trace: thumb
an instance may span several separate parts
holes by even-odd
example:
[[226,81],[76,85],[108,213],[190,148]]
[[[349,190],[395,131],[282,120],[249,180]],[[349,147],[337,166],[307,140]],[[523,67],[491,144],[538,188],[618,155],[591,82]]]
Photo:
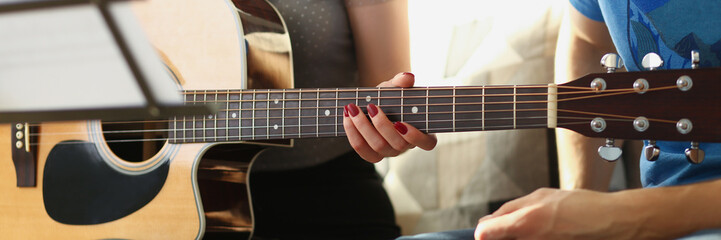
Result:
[[408,72],[403,72],[397,74],[391,79],[387,81],[383,82],[378,85],[378,87],[411,87],[414,85],[415,77],[412,73]]

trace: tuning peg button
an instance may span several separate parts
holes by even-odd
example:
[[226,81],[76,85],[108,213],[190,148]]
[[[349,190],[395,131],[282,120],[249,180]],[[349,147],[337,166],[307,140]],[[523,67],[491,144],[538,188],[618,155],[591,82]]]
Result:
[[645,158],[649,161],[653,161],[657,160],[660,154],[660,148],[654,144],[657,142],[654,140],[649,140],[649,144],[645,147],[644,148],[644,154]]
[[622,152],[621,148],[614,146],[614,139],[610,138],[606,138],[606,143],[605,145],[598,148],[598,153],[600,157],[607,161],[612,162],[618,160],[622,154]]
[[693,164],[697,164],[701,163],[704,159],[705,155],[705,152],[701,149],[699,147],[699,143],[697,142],[691,142],[691,147],[686,149],[685,150],[685,154],[688,161]]
[[618,54],[614,53],[606,53],[601,59],[601,65],[606,69],[608,73],[612,73],[616,71],[616,69],[624,67],[623,61]]
[[699,51],[695,50],[693,50],[692,49],[691,54],[692,66],[691,64],[692,69],[696,69],[699,67],[700,61],[700,56]]
[[658,54],[652,52],[645,55],[642,60],[642,66],[647,69],[651,71],[661,67],[662,65],[663,67],[664,62]]

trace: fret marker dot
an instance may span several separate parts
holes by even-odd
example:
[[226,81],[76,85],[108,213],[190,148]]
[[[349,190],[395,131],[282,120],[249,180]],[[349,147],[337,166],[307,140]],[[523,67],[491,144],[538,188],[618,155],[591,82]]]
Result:
[[418,113],[418,107],[414,106],[414,108],[413,106],[411,110],[412,112],[413,113]]
[[234,118],[238,117],[237,116],[237,114],[236,113],[232,113],[231,117],[232,116]]
[[326,109],[324,113],[325,113],[325,116],[329,116],[330,114],[330,110]]
[[276,98],[274,101],[275,104],[278,104],[279,102],[278,98],[277,100]]
[[278,129],[278,125],[276,124],[272,127],[276,130]]
[[208,115],[208,119],[213,119],[213,115]]
[[366,102],[371,102],[371,96],[367,96],[366,98]]

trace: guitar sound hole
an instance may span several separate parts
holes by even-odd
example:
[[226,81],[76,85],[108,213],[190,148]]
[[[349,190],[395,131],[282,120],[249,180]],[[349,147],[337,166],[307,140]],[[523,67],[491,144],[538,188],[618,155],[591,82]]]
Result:
[[148,159],[155,155],[164,145],[168,136],[167,129],[168,123],[162,121],[158,122],[110,122],[102,124],[103,134],[111,150],[120,158],[132,162],[140,162]]

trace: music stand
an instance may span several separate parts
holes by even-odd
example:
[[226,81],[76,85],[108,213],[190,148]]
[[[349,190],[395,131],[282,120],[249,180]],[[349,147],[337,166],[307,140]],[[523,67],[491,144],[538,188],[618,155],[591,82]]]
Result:
[[199,104],[185,105],[172,76],[144,35],[130,9],[129,2],[121,0],[10,0],[0,4],[0,122],[31,122],[88,119],[119,120],[161,118],[177,115],[209,114],[217,110],[213,104]]

